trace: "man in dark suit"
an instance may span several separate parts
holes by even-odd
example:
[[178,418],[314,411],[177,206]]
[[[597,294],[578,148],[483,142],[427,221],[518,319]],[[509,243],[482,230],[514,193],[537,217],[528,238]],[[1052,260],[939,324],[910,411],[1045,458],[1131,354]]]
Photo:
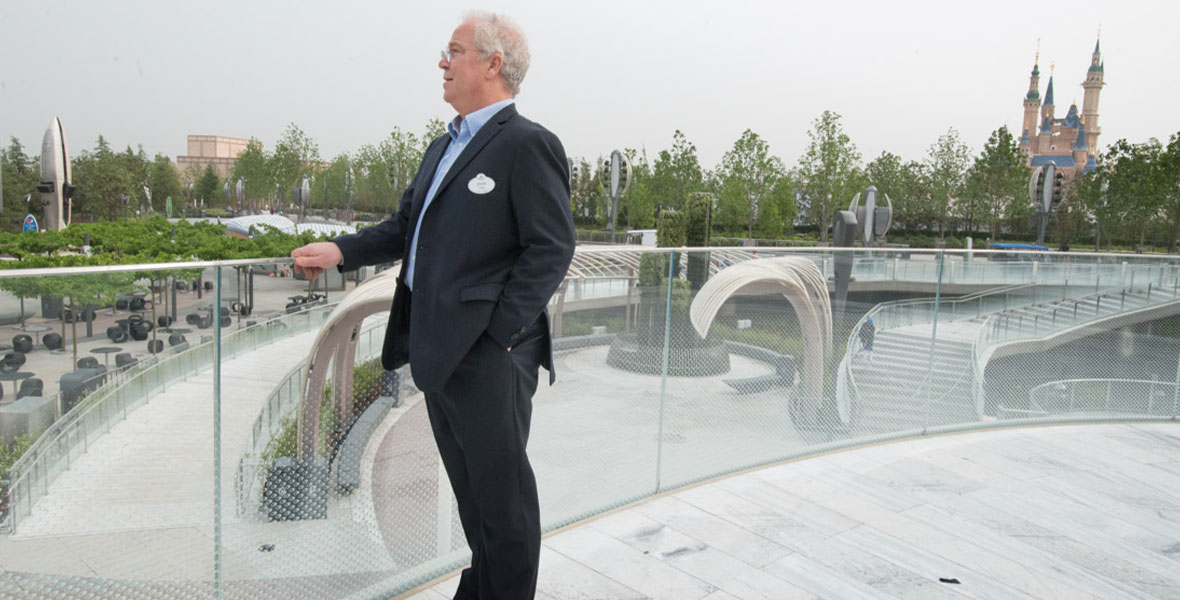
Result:
[[567,271],[574,250],[574,232],[569,202],[568,165],[562,145],[551,132],[517,114],[513,101],[528,66],[528,49],[519,28],[502,16],[474,12],[455,31],[439,64],[444,80],[444,99],[459,113],[444,135],[430,143],[419,170],[392,217],[378,225],[328,242],[309,244],[292,252],[296,269],[314,277],[330,266],[345,270],[403,259],[382,355],[384,367],[392,370],[409,362],[416,386],[424,391],[433,433],[457,500],[461,521],[473,555],[471,566],[462,572],[456,599],[521,599],[534,597],[540,548],[540,523],[535,479],[525,451],[539,366],[544,365],[554,379],[546,305]]

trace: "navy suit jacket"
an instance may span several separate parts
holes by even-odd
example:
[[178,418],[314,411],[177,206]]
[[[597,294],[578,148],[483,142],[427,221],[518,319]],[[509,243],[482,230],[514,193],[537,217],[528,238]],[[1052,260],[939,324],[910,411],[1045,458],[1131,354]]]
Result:
[[[510,348],[539,317],[565,276],[574,251],[575,237],[569,198],[569,167],[562,145],[553,133],[519,115],[511,104],[492,117],[471,140],[448,171],[423,218],[419,234],[412,295],[405,285],[405,260],[400,273],[382,353],[383,367],[393,370],[409,362],[416,386],[425,391],[440,390],[480,335],[486,334],[502,348]],[[420,168],[391,219],[334,240],[344,254],[343,271],[405,258],[437,166],[451,138],[444,134],[429,145]],[[495,182],[492,190],[481,194],[469,189],[469,183],[481,174]],[[546,366],[553,376],[550,340],[546,329]]]

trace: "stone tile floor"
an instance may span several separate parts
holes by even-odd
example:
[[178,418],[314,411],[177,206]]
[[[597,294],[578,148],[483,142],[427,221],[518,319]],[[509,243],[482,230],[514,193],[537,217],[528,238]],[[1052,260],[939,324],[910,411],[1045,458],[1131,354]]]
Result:
[[[872,446],[760,469],[665,495],[552,534],[544,540],[538,597],[548,599],[638,599],[949,598],[1044,599],[1180,598],[1180,426],[1165,424],[1080,425],[978,432]],[[457,585],[456,576],[406,596],[415,600],[450,599]]]

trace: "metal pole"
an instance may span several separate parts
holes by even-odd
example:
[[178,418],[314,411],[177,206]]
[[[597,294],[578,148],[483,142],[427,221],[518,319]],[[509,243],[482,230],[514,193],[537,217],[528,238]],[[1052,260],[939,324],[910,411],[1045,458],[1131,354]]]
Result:
[[664,414],[670,353],[670,324],[673,282],[673,268],[676,257],[675,252],[668,252],[668,277],[667,282],[668,290],[666,304],[664,346],[660,398],[660,405],[657,444],[656,492],[661,489],[662,465],[662,450],[664,443]]
[[216,600],[222,600],[222,528],[221,505],[221,433],[220,429],[221,411],[221,322],[220,315],[222,280],[221,266],[217,266],[216,273],[215,299],[213,305],[216,316],[213,320],[214,330],[213,355],[213,464],[214,502],[214,596]]

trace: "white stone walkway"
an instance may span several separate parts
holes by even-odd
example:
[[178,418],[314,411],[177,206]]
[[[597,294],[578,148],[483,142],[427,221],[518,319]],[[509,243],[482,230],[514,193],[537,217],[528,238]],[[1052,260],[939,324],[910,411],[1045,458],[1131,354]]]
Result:
[[[988,431],[872,446],[757,470],[654,499],[556,533],[544,540],[538,599],[838,599],[940,598],[1046,599],[1180,598],[1180,425],[1166,424],[1092,425]],[[458,582],[454,577],[408,597],[418,600],[450,598]]]

